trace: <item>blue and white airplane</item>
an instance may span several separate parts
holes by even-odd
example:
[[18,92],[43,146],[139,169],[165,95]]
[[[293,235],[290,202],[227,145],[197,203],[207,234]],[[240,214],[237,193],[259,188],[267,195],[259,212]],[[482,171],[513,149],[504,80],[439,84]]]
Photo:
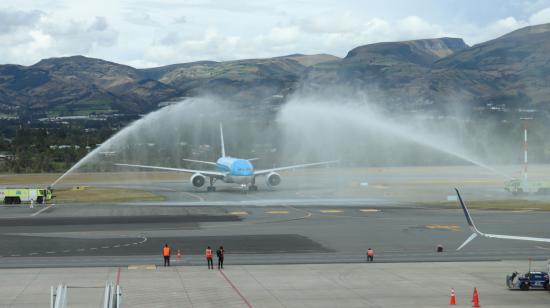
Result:
[[190,173],[192,174],[190,181],[194,187],[201,188],[206,182],[208,176],[210,184],[207,188],[207,191],[216,191],[214,184],[216,180],[221,180],[226,183],[235,183],[239,184],[244,188],[248,187],[249,191],[255,191],[259,188],[255,185],[256,177],[261,176],[265,176],[265,182],[268,187],[273,187],[279,185],[281,181],[281,176],[276,172],[278,171],[337,163],[339,161],[328,161],[296,165],[260,170],[255,170],[251,161],[256,159],[243,159],[226,156],[224,142],[222,125],[220,123],[221,149],[221,156],[216,162],[202,161],[198,160],[184,159],[186,161],[205,164],[215,167],[213,171],[207,170],[200,170],[166,167],[129,164],[114,164],[118,166],[122,166],[171,171]]

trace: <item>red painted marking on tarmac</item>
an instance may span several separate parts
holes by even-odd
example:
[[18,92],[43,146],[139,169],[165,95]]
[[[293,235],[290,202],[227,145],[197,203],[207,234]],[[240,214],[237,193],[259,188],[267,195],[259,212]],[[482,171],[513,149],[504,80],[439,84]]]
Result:
[[248,300],[244,297],[238,289],[224,273],[222,270],[219,270],[220,273],[224,278],[230,285],[234,291],[238,294],[247,306],[247,307],[252,308],[252,306]]
[[116,285],[119,285],[120,280],[121,268],[119,267],[117,272]]

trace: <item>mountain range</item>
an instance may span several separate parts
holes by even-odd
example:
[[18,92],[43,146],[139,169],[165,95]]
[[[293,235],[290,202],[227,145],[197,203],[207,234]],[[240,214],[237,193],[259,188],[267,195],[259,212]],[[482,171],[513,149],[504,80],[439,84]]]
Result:
[[475,107],[497,105],[506,108],[550,110],[550,23],[523,28],[486,42],[469,47],[461,38],[440,38],[370,44],[354,48],[343,58],[326,54],[310,55],[299,54],[263,59],[252,59],[220,62],[206,61],[178,64],[146,69],[139,69],[99,59],[77,56],[45,59],[31,66],[0,65],[0,115],[14,115],[26,112],[51,116],[121,113],[131,114],[144,113],[157,109],[161,103],[182,98],[208,94],[218,95],[236,101],[254,104],[280,104],[295,92],[319,92],[335,86],[348,90],[365,92],[373,100],[384,102],[389,108],[416,110],[420,109],[443,110],[449,105],[458,104]]

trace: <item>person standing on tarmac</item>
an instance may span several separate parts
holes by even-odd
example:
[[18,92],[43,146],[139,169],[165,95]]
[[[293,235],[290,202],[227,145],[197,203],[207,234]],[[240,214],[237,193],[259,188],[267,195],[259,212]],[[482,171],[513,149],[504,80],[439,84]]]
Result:
[[207,260],[207,264],[209,269],[214,269],[213,267],[212,250],[210,246],[208,246],[205,252],[205,255]]
[[218,260],[218,269],[223,269],[224,254],[224,250],[223,246],[220,246],[218,250],[216,252]]
[[169,266],[170,266],[170,260],[171,250],[167,243],[165,244],[163,248],[164,266],[164,267]]
[[374,255],[374,251],[373,249],[369,247],[367,251],[367,262],[373,262]]

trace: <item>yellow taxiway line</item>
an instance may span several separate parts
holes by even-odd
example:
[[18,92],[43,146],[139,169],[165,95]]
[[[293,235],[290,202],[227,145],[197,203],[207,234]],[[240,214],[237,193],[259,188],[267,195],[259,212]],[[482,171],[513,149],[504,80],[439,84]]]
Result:
[[461,231],[461,227],[457,225],[426,225],[427,228],[432,229],[444,229],[458,232]]
[[288,214],[289,212],[285,210],[275,210],[273,211],[267,211],[264,213],[269,214]]

